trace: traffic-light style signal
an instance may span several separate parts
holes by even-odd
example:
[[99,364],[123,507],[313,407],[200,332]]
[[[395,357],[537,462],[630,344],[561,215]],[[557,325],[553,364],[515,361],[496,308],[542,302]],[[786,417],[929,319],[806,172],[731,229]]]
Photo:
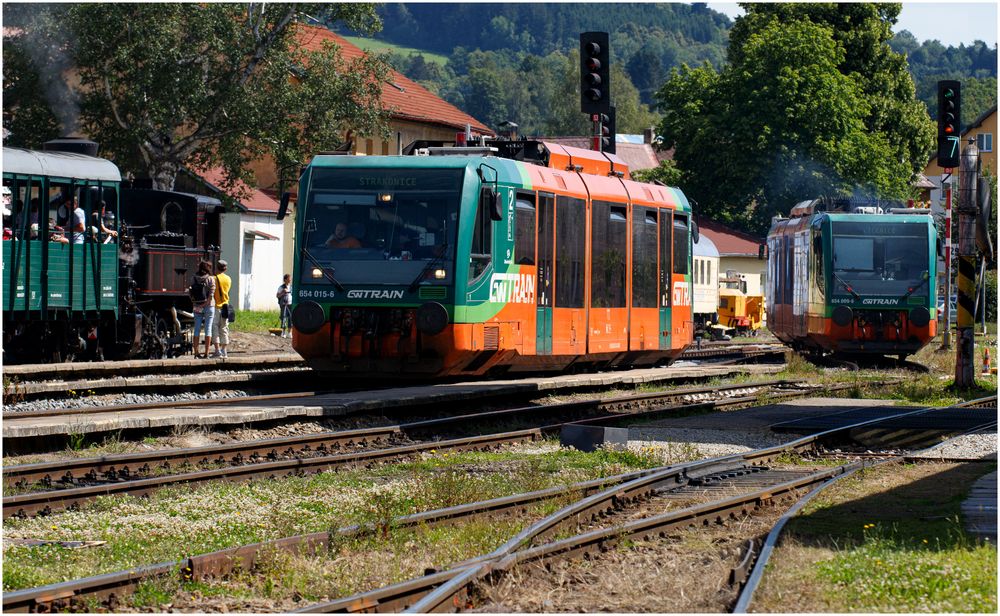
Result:
[[603,113],[608,113],[611,105],[610,94],[610,69],[609,34],[605,32],[587,32],[580,35],[581,82],[580,86],[581,98],[581,111],[588,114]]
[[956,168],[960,166],[961,104],[960,82],[956,81],[947,80],[938,82],[938,165],[944,168]]
[[590,118],[593,123],[595,132],[592,137],[591,147],[594,151],[607,152],[612,154],[616,153],[616,143],[615,136],[616,132],[615,115],[615,108],[611,107],[608,113],[599,113],[591,114]]

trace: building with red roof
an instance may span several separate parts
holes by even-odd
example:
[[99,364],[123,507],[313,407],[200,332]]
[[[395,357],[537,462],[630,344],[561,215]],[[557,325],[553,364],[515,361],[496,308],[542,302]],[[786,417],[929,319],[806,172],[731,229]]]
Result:
[[[295,181],[281,185],[273,158],[267,157],[252,164],[257,186],[239,184],[227,190],[221,169],[188,169],[178,179],[177,189],[212,194],[231,204],[236,211],[224,216],[222,256],[229,264],[233,285],[230,293],[231,301],[241,309],[270,310],[276,307],[274,293],[284,273],[291,272],[294,261],[294,207],[282,222],[276,219],[282,189],[296,193]],[[349,131],[343,138],[349,142],[351,153],[358,155],[396,155],[408,144],[417,140],[454,140],[456,133],[468,129],[474,135],[492,135],[495,131],[396,71],[391,71],[387,82],[383,84],[381,102],[389,117],[390,139],[357,135]],[[321,51],[326,44],[336,45],[343,59],[350,62],[366,52],[324,27],[298,24],[295,28],[296,44],[305,51]]]
[[725,277],[727,272],[744,274],[747,280],[747,293],[751,295],[763,295],[764,279],[766,272],[766,261],[761,250],[765,244],[765,240],[747,233],[733,229],[715,221],[696,215],[695,220],[702,235],[710,239],[719,252],[719,277]]

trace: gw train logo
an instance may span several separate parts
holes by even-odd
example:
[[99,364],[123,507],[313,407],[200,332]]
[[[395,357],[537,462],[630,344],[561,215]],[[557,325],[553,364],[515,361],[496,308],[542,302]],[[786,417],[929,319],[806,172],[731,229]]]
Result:
[[535,276],[531,274],[505,273],[495,273],[491,276],[489,301],[504,303],[518,303],[535,304]]
[[347,297],[350,299],[402,299],[403,295],[403,290],[391,290],[355,289],[347,292]]
[[862,300],[862,305],[886,305],[890,306],[897,305],[900,303],[898,298],[866,298]]

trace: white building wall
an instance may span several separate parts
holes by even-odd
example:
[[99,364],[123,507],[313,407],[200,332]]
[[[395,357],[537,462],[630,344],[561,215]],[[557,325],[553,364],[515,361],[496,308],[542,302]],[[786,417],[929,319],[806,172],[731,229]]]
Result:
[[753,257],[739,257],[727,256],[721,258],[719,266],[720,270],[720,276],[725,276],[727,271],[731,270],[743,274],[747,275],[747,295],[763,295],[766,275],[766,267],[767,261]]
[[[272,311],[277,310],[276,289],[282,283],[284,233],[283,224],[272,215],[245,212],[227,214],[223,223],[223,257],[229,264],[229,272],[233,282],[230,294],[231,301],[241,310]],[[274,240],[266,239],[252,235],[251,231],[258,231],[280,239]]]

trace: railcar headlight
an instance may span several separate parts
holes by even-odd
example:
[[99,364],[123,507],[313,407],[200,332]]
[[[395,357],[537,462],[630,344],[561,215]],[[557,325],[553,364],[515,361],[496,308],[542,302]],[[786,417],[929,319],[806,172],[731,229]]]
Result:
[[312,278],[316,279],[324,277],[323,276],[323,271],[320,267],[315,267],[311,270],[311,274]]
[[447,273],[445,269],[437,269],[435,270],[434,271],[434,278],[440,280],[446,279]]
[[392,201],[393,197],[394,196],[390,193],[380,193],[378,196],[379,201],[384,203],[388,203]]

